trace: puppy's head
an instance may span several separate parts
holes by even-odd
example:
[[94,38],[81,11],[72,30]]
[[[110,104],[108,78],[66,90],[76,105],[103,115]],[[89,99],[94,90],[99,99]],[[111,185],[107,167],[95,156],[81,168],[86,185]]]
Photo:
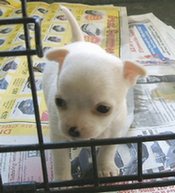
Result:
[[53,50],[47,54],[47,59],[57,61],[60,65],[60,70],[58,74],[57,91],[55,97],[55,101],[58,111],[61,131],[68,137],[73,139],[96,138],[102,135],[105,131],[111,127],[114,121],[119,119],[121,113],[126,110],[126,95],[129,88],[136,83],[137,77],[146,74],[143,68],[129,61],[125,61],[124,63],[118,58],[105,52],[103,54],[96,52],[84,52],[82,51],[70,53],[67,49]]

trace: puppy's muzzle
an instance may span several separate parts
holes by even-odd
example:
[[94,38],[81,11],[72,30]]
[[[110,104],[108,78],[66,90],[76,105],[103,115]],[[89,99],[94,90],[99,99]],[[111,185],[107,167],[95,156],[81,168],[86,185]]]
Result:
[[70,127],[68,132],[71,137],[80,137],[80,132],[77,127]]

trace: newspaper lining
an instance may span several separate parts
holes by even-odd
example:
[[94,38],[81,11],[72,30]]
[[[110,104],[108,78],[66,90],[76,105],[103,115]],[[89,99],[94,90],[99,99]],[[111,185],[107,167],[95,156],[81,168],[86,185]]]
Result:
[[[135,108],[134,109],[134,120],[127,136],[162,134],[167,134],[174,133],[175,123],[175,88],[174,84],[175,80],[175,69],[174,40],[175,30],[161,21],[151,13],[137,16],[132,16],[128,17],[129,27],[129,43],[127,40],[127,31],[122,41],[120,41],[119,31],[119,23],[122,31],[127,21],[125,8],[118,8],[111,6],[90,6],[86,8],[82,5],[65,4],[73,11],[84,30],[86,40],[99,44],[108,51],[125,59],[124,52],[129,46],[132,59],[144,65],[148,72],[148,76],[139,80],[134,89]],[[1,144],[19,143],[19,137],[22,144],[30,139],[30,143],[37,143],[36,129],[32,112],[30,89],[30,85],[27,84],[27,70],[24,57],[18,58],[11,57],[6,59],[0,58],[1,65],[0,82],[1,87],[0,90],[0,123],[0,136]],[[38,8],[37,3],[29,3],[28,14],[43,17],[42,36],[45,48],[64,45],[72,40],[68,33],[70,29],[59,10],[59,3],[54,3],[50,5],[41,2]],[[2,174],[3,182],[26,181],[36,180],[37,181],[42,181],[41,171],[33,174],[30,176],[22,175],[21,171],[27,171],[27,163],[32,163],[35,158],[34,169],[36,162],[40,166],[39,154],[34,151],[30,152],[23,152],[3,154],[0,155],[0,169]],[[174,171],[175,168],[174,149],[175,140],[143,143],[143,165],[144,173],[150,173],[168,171]],[[125,175],[134,174],[137,169],[137,156],[135,144],[128,144],[119,147],[116,153],[116,165],[119,167],[121,175]],[[88,148],[72,150],[72,167],[74,177],[86,176],[90,175],[91,167],[90,153]],[[23,45],[21,30],[18,26],[8,26],[8,30],[0,25],[0,33],[5,35],[0,37],[0,50],[11,49],[10,41],[15,43],[14,49]],[[41,81],[42,75],[36,71],[36,82],[41,112],[40,111],[43,130],[47,140],[48,132],[47,125],[48,117],[46,108],[42,94]],[[153,192],[151,193],[162,192],[168,193],[174,191],[174,187],[169,186],[162,188],[153,188],[145,190],[138,190],[120,191],[122,193]],[[9,6],[2,6],[3,17],[16,16],[21,13],[19,9],[13,9]],[[47,162],[50,180],[53,179],[52,161],[51,154],[47,151]],[[34,66],[43,70],[44,66],[43,60],[34,57]],[[97,15],[90,14],[86,11],[95,10]],[[25,160],[23,165],[17,165],[21,160]],[[55,22],[59,15],[59,27]],[[6,35],[8,31],[10,31],[10,35]],[[5,163],[9,163],[8,169]],[[118,18],[123,19],[120,23]],[[31,27],[31,38],[33,36]],[[26,128],[25,132],[21,128]],[[105,41],[104,37],[109,39]],[[20,68],[16,67],[20,64]]]

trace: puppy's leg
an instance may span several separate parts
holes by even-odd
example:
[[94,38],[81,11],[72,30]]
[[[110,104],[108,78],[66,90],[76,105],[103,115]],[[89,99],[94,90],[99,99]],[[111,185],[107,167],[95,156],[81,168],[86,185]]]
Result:
[[[71,172],[71,166],[69,157],[70,149],[71,148],[67,148],[65,149],[58,149],[52,150],[53,157],[54,171],[54,180],[62,181],[63,180],[70,180],[72,179]],[[51,139],[53,143],[56,142],[61,142],[66,141],[66,139],[60,135],[56,135],[53,133],[51,133]]]
[[[70,149],[68,148],[64,149],[55,149],[51,150],[53,158],[54,180],[58,181],[63,180],[68,180],[72,179],[71,174],[71,168],[69,156]],[[49,101],[53,101],[55,100],[54,95],[51,95],[51,97],[47,99],[48,103],[49,121],[50,135],[50,139],[52,143],[64,142],[68,140],[61,134],[60,130],[60,126],[58,123],[60,122],[58,118],[59,118],[59,115],[58,115],[55,103]],[[45,95],[46,97],[46,93],[45,91]]]
[[66,180],[70,180],[72,179],[71,172],[71,166],[69,157],[69,153],[70,149],[68,148],[66,149],[53,150],[53,154],[54,170],[54,180],[60,180],[58,181]]
[[117,176],[119,175],[119,170],[116,165],[114,160],[116,151],[116,145],[110,145],[106,146],[102,146],[99,151],[98,155],[97,160],[98,173],[99,177]]

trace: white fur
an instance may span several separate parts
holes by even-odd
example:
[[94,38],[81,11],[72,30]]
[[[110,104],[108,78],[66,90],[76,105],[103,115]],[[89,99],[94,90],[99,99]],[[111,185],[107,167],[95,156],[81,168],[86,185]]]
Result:
[[[52,142],[87,139],[94,138],[106,138],[121,137],[126,135],[128,129],[127,122],[127,116],[126,97],[128,89],[134,84],[138,76],[146,74],[145,73],[144,69],[137,65],[131,62],[123,62],[118,58],[108,53],[97,45],[82,41],[82,36],[75,19],[72,20],[73,17],[69,10],[62,6],[62,9],[68,18],[70,22],[74,36],[78,30],[78,37],[74,37],[76,41],[62,48],[63,52],[66,51],[64,57],[59,58],[59,48],[57,55],[57,50],[51,50],[46,55],[47,59],[55,61],[48,61],[44,71],[43,80],[43,84],[45,97],[48,108],[50,128],[50,134]],[[99,176],[111,176],[118,175],[118,170],[115,165],[114,160],[116,149],[115,145],[109,146],[101,146],[97,159]],[[54,151],[54,178],[57,180],[67,180],[71,179],[71,173],[68,148]],[[104,104],[111,107],[110,111],[106,114],[100,113],[96,110],[98,104]],[[56,106],[55,101],[56,96],[66,100],[66,108],[62,109]],[[76,127],[76,129],[81,135],[77,137],[70,136],[69,131],[71,127]],[[52,56],[52,52],[56,52],[56,55]]]

